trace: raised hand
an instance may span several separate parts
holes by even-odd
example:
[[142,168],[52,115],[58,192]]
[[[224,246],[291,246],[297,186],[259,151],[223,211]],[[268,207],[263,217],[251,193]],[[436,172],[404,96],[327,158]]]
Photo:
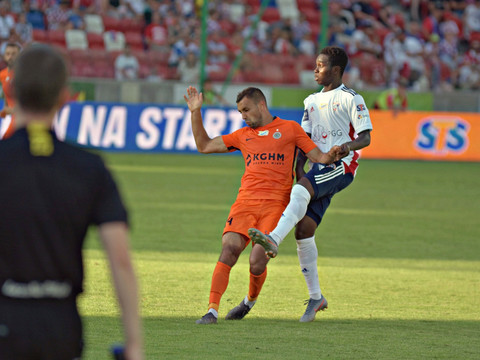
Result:
[[190,85],[187,89],[187,93],[188,97],[184,95],[184,98],[187,104],[190,111],[193,112],[200,109],[203,103],[203,94],[198,92],[196,88]]

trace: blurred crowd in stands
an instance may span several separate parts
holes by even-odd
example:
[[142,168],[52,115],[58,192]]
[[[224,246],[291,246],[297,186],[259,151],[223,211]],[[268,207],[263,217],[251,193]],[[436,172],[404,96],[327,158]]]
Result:
[[[18,42],[25,45],[35,41],[52,43],[62,49],[69,59],[73,76],[130,79],[142,78],[148,80],[175,79],[190,83],[197,83],[200,72],[201,0],[0,0],[0,36],[3,50],[7,42]],[[480,0],[328,0],[327,44],[345,47],[350,57],[350,63],[344,80],[356,88],[389,88],[401,82],[414,91],[447,91],[455,89],[478,89],[480,85]],[[223,81],[229,77],[234,83],[311,84],[314,79],[312,73],[321,35],[321,16],[322,0],[269,0],[262,17],[258,19],[261,0],[209,0],[207,25],[207,76],[212,81]]]

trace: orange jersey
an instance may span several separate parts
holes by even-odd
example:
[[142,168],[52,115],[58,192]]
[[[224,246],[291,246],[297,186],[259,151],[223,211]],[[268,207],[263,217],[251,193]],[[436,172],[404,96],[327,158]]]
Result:
[[263,127],[255,128],[245,127],[222,137],[225,144],[231,151],[237,150],[241,151],[245,161],[245,170],[241,183],[237,200],[270,199],[288,201],[294,177],[294,164],[297,147],[307,153],[316,148],[315,144],[308,136],[297,122],[282,119],[275,117],[271,123]]
[[7,106],[12,107],[14,106],[13,94],[13,90],[11,84],[12,79],[13,81],[13,70],[9,71],[8,67],[0,71],[0,82],[1,82],[5,100],[5,105],[9,105]]
[[[4,107],[7,106],[11,108],[15,107],[14,106],[14,102],[12,85],[11,83],[13,79],[13,70],[10,71],[8,67],[7,67],[0,71],[0,82],[1,82],[4,95]],[[4,139],[10,137],[13,133],[15,128],[14,123],[14,119],[12,115],[10,124],[5,133],[3,137]]]

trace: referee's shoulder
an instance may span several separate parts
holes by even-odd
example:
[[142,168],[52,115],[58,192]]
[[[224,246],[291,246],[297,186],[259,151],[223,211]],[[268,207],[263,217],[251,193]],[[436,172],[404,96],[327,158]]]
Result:
[[64,156],[67,160],[88,166],[92,167],[95,166],[103,166],[103,161],[102,157],[93,150],[88,148],[84,148],[76,144],[74,144],[57,140],[56,146],[56,150],[58,154]]

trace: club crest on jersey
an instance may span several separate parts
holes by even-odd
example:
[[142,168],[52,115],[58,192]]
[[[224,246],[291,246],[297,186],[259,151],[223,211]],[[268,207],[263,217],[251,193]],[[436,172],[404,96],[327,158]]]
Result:
[[265,130],[263,131],[259,131],[258,134],[260,136],[268,136],[269,132],[269,130]]
[[334,112],[338,110],[340,106],[340,103],[339,102],[335,102],[331,105],[333,105],[333,110]]
[[280,139],[282,135],[278,130],[273,134],[273,138],[276,139]]

